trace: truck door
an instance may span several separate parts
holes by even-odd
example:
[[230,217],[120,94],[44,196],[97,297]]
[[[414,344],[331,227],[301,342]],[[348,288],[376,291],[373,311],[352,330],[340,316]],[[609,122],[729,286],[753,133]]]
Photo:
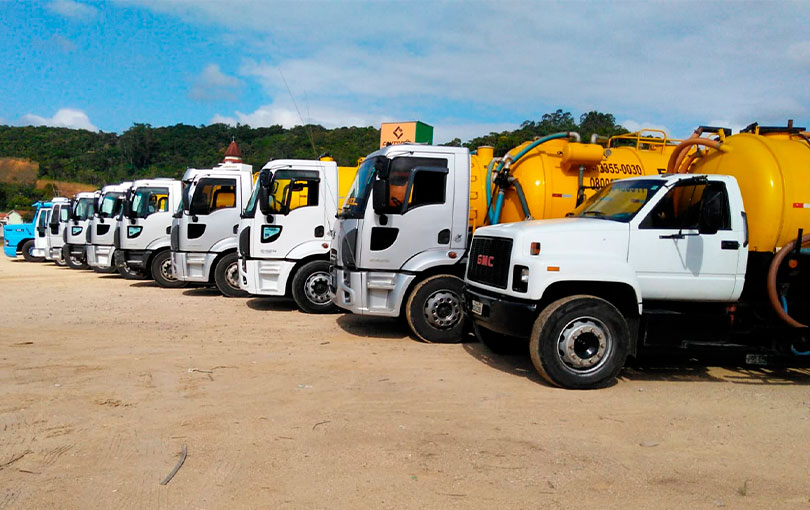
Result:
[[454,154],[438,154],[424,157],[404,156],[390,160],[387,176],[378,175],[372,194],[372,206],[367,208],[361,233],[358,268],[394,271],[398,270],[412,257],[432,250],[445,252],[450,246],[453,216],[453,182],[449,170],[454,164]]
[[126,238],[135,242],[125,244],[128,249],[135,246],[139,249],[146,249],[151,242],[162,237],[166,236],[166,229],[171,223],[171,214],[169,204],[169,187],[155,187],[149,186],[136,189],[132,199],[132,214],[130,220],[126,225]]
[[36,235],[35,238],[35,248],[39,250],[43,250],[48,248],[47,239],[47,230],[52,208],[43,208],[39,209],[36,215],[35,222]]
[[186,223],[184,230],[181,234],[185,241],[182,246],[182,251],[203,252],[209,252],[216,243],[226,238],[234,236],[234,229],[239,223],[239,210],[236,205],[241,203],[240,190],[237,184],[237,178],[209,177],[203,177],[198,180],[191,192],[191,202],[189,208],[188,215],[184,217]]
[[330,199],[325,194],[321,175],[316,170],[276,170],[269,187],[267,197],[267,203],[263,204],[264,210],[257,213],[256,218],[258,219],[256,231],[252,234],[253,240],[252,253],[259,258],[284,258],[291,250],[305,242],[324,238],[328,229],[322,201]]
[[[745,251],[743,228],[732,229],[728,193],[724,182],[688,179],[681,181],[666,192],[664,196],[653,205],[644,218],[637,218],[631,223],[628,261],[635,268],[644,300],[730,301],[737,282],[739,259]],[[702,227],[708,220],[714,223],[710,228]]]

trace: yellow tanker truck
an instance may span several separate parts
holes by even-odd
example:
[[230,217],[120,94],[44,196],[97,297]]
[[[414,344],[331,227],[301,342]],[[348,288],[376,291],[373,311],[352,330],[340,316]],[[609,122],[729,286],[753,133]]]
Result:
[[629,357],[652,351],[700,353],[734,352],[747,362],[760,364],[787,357],[793,362],[810,359],[810,250],[810,179],[810,140],[802,128],[764,127],[753,124],[735,136],[725,129],[702,128],[672,151],[665,174],[618,180],[610,183],[576,209],[571,218],[478,228],[471,243],[466,276],[466,303],[479,339],[497,351],[522,340],[538,372],[552,384],[568,388],[594,388],[611,382]]
[[581,143],[578,133],[566,132],[548,136],[522,144],[499,158],[494,157],[492,147],[480,147],[471,154],[464,148],[409,144],[387,146],[369,155],[361,165],[339,217],[338,232],[332,246],[332,288],[336,305],[353,313],[391,317],[404,316],[414,334],[425,342],[458,342],[463,336],[462,277],[471,232],[482,226],[541,218],[560,218],[573,211],[579,202],[613,179],[633,175],[659,175],[677,144],[655,133],[629,135],[612,139],[605,144]]

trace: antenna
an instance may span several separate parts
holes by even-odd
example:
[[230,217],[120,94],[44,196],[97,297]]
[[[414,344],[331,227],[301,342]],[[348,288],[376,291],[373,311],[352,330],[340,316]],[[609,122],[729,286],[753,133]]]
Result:
[[302,125],[309,139],[313,152],[313,156],[317,158],[317,151],[315,147],[312,135],[305,122],[301,114],[300,110],[280,67],[279,66],[278,71],[292,100],[296,110],[302,123]]

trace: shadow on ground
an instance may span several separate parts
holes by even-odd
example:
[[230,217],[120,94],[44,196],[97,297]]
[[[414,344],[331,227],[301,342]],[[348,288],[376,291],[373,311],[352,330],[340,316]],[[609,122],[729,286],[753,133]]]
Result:
[[[719,357],[702,360],[653,357],[640,360],[629,360],[627,365],[620,373],[617,380],[627,382],[661,381],[676,382],[686,381],[758,385],[810,385],[810,368],[803,366],[769,366],[765,367],[737,364],[729,364]],[[526,377],[541,384],[548,385],[535,369],[528,354],[528,346],[525,354],[499,355],[494,353],[481,343],[464,343],[465,351],[484,364],[506,373]],[[614,386],[615,382],[607,386]]]
[[293,311],[297,310],[297,306],[293,300],[287,298],[277,297],[253,297],[246,302],[247,306],[253,310],[262,311]]
[[200,297],[223,297],[221,292],[215,287],[198,287],[194,288],[190,288],[183,291],[183,296]]
[[362,316],[348,313],[345,313],[337,318],[337,323],[341,329],[352,335],[360,337],[376,337],[392,339],[398,339],[411,338],[410,331],[406,324],[402,321],[395,318]]
[[146,280],[148,281],[142,281],[134,283],[131,284],[130,287],[138,288],[149,287],[160,287],[155,281],[151,280]]

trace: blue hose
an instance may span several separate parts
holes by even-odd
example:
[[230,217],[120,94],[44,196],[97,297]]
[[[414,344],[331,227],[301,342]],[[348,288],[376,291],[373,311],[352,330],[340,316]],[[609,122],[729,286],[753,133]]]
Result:
[[[499,223],[503,199],[503,189],[499,190],[498,198],[497,198],[494,211],[491,211],[492,194],[491,189],[491,177],[493,160],[488,167],[486,179],[487,197],[487,210],[490,224],[494,225]],[[517,163],[522,157],[535,148],[540,145],[551,140],[563,138],[568,138],[571,132],[562,132],[545,136],[531,143],[511,159],[511,163]],[[506,157],[500,161],[495,173],[500,173],[504,168]]]
[[[799,356],[810,356],[810,351],[800,351],[796,350],[792,344],[791,347],[791,351],[794,355]],[[780,301],[785,312],[788,313],[788,306],[786,298],[783,294],[780,297]]]

